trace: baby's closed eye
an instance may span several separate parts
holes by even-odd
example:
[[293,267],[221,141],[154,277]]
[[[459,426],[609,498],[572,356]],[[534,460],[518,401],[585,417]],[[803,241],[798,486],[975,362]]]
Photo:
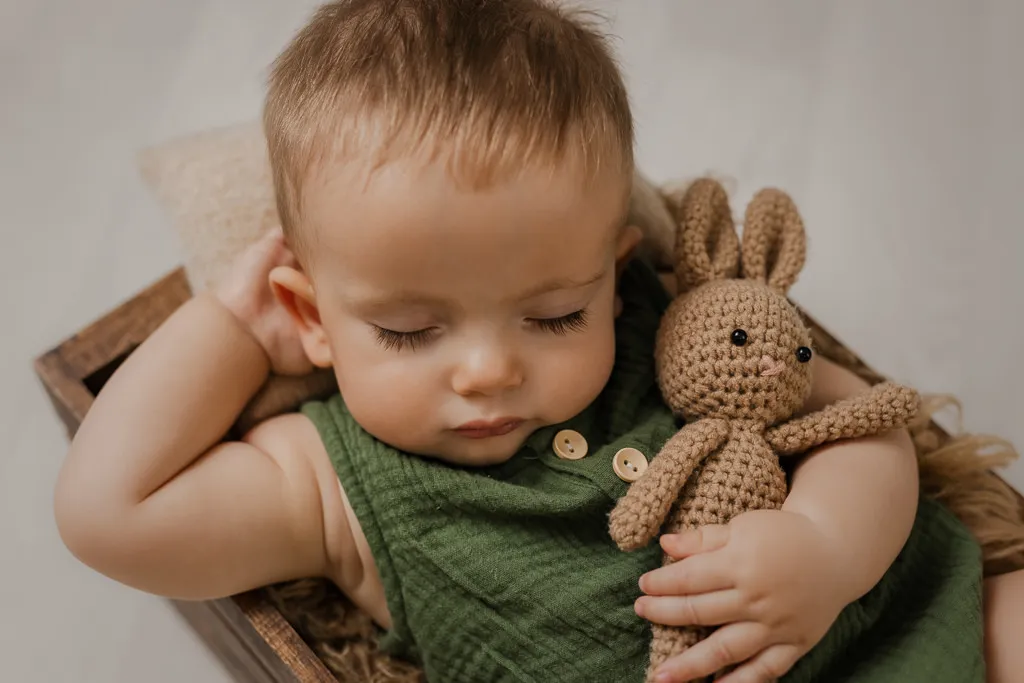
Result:
[[432,327],[406,332],[392,330],[377,325],[373,325],[378,343],[386,350],[400,351],[405,350],[416,350],[432,340],[438,332],[437,328]]
[[[414,351],[435,340],[442,330],[438,327],[427,327],[420,329],[401,331],[370,323],[377,341],[385,350],[404,351]],[[525,321],[528,325],[541,331],[563,336],[584,330],[587,326],[588,318],[586,309],[581,309],[562,316],[547,318],[526,318]]]
[[526,319],[532,324],[545,331],[560,335],[565,335],[571,332],[575,332],[582,331],[586,327],[588,319],[586,309],[582,309],[566,315],[553,318],[538,318]]

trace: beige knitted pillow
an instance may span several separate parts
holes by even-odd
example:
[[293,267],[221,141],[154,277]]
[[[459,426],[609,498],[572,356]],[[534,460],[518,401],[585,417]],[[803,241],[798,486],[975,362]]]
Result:
[[[170,215],[183,249],[185,273],[194,293],[211,288],[222,278],[235,256],[278,223],[265,142],[259,124],[253,123],[207,131],[174,140],[143,150],[139,157],[140,170],[144,180]],[[272,375],[239,417],[237,428],[243,432],[260,421],[294,409],[305,400],[330,394],[337,388],[331,370],[319,370],[305,378]]]
[[[140,171],[145,182],[171,217],[184,252],[184,268],[193,292],[208,289],[218,282],[235,256],[269,229],[278,225],[278,220],[264,136],[258,123],[253,122],[211,130],[172,140],[144,150],[139,157]],[[635,177],[629,219],[645,231],[645,239],[639,250],[660,267],[671,270],[675,224],[658,189],[638,172]],[[319,371],[312,376],[300,378],[273,376],[239,419],[239,428],[244,429],[263,419],[295,409],[303,400],[328,394],[337,389],[331,371]]]

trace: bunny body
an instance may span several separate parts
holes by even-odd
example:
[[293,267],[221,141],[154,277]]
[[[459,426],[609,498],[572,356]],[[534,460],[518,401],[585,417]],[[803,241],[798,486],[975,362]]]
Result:
[[729,424],[729,434],[724,444],[707,456],[684,486],[682,496],[689,504],[677,506],[676,512],[667,519],[670,526],[680,529],[723,523],[741,512],[758,509],[780,509],[785,498],[786,478],[778,458],[765,439],[763,425],[734,421]]
[[[680,204],[676,256],[677,279],[685,289],[668,308],[661,322],[655,352],[659,386],[668,405],[689,422],[663,446],[646,472],[617,504],[610,517],[610,534],[623,551],[646,546],[659,534],[730,522],[736,515],[752,510],[781,508],[788,490],[779,456],[797,454],[828,441],[877,434],[906,425],[916,413],[919,398],[913,390],[887,383],[808,415],[791,419],[809,397],[811,386],[811,337],[798,312],[785,296],[804,264],[805,238],[801,219],[788,196],[778,190],[761,190],[748,206],[741,253],[724,189],[715,180],[703,179],[691,185]],[[648,681],[660,663],[707,637],[709,628],[653,626]],[[674,560],[666,554],[665,565]]]

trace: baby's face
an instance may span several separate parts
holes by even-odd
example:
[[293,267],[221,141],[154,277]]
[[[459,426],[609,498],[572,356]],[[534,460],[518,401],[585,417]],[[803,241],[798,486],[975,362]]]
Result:
[[312,297],[322,330],[322,353],[329,354],[345,403],[362,427],[380,440],[405,451],[467,465],[495,464],[511,457],[535,429],[570,419],[593,401],[604,387],[613,366],[616,267],[636,243],[637,231],[623,229],[629,178],[613,171],[585,186],[573,170],[536,172],[479,192],[459,189],[440,166],[395,162],[378,171],[369,183],[354,170],[332,169],[304,193],[304,212],[311,235],[308,264],[313,284]]

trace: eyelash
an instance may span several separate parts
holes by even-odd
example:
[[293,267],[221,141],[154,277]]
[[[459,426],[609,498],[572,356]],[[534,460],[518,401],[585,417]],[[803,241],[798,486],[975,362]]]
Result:
[[398,332],[375,326],[376,333],[378,342],[383,346],[385,350],[394,350],[401,351],[405,349],[414,350],[418,348],[430,340],[433,333],[433,328],[426,329],[412,332]]
[[562,336],[566,335],[570,332],[578,332],[584,330],[587,324],[587,312],[584,308],[580,310],[558,318],[542,319],[532,319],[529,321],[544,330]]
[[[431,340],[435,328],[430,328],[412,332],[398,332],[375,326],[375,330],[378,342],[386,350],[415,350]],[[581,332],[587,326],[587,313],[585,309],[580,310],[558,318],[542,319],[529,319],[531,323],[543,330],[563,337],[571,332]]]

